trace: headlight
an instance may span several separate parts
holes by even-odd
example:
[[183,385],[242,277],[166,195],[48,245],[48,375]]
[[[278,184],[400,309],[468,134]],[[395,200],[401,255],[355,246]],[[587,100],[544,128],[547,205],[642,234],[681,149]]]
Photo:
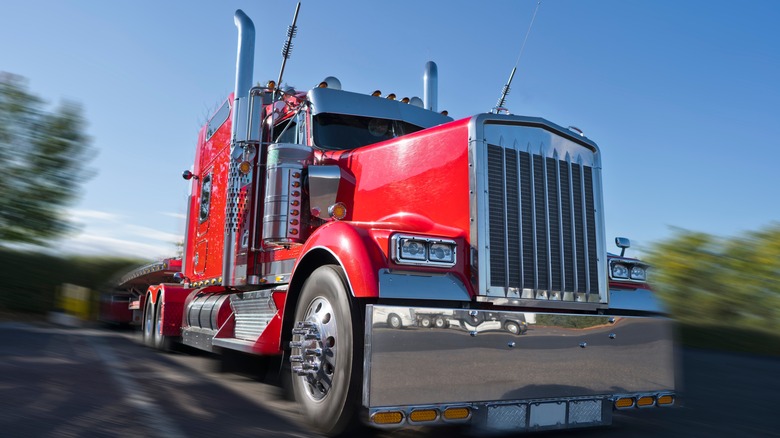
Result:
[[401,239],[400,252],[400,258],[404,259],[422,261],[426,261],[426,242],[410,239]]
[[391,256],[394,262],[400,264],[445,266],[454,266],[456,259],[456,244],[454,241],[435,238],[399,235],[392,236],[391,252]]
[[625,278],[625,279],[629,278],[629,272],[628,267],[622,264],[617,264],[617,263],[612,265],[612,277],[615,278]]
[[429,244],[429,260],[434,262],[443,263],[454,263],[454,245],[447,243],[435,243],[433,242]]
[[634,266],[631,270],[630,276],[632,280],[645,281],[647,277],[645,268],[644,268],[640,266]]

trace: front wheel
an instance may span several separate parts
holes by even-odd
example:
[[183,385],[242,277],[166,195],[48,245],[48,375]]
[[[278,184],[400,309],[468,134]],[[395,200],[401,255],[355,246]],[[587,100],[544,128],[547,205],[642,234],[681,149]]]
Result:
[[304,284],[295,312],[291,354],[293,392],[309,425],[318,432],[330,436],[337,435],[346,429],[359,406],[362,356],[362,328],[357,307],[353,308],[342,268],[334,265],[327,265],[316,269]]

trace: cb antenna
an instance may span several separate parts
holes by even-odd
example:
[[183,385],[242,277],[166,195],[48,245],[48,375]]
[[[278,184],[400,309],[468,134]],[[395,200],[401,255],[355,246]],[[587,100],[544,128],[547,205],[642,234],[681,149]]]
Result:
[[285,42],[281,53],[283,58],[281,67],[277,83],[277,89],[280,90],[282,85],[282,79],[287,59],[289,59],[293,47],[292,40],[297,34],[297,18],[301,4],[302,3],[298,2],[295,10],[293,19],[292,23],[288,28],[287,34],[287,38]]
[[509,95],[511,83],[518,67],[520,59],[522,55],[536,17],[538,11],[541,4],[541,0],[538,0],[536,7],[523,42],[515,64],[510,74],[508,81],[504,86],[500,97],[498,100],[496,105],[491,112],[497,114],[501,111],[509,111],[504,106],[508,93]]

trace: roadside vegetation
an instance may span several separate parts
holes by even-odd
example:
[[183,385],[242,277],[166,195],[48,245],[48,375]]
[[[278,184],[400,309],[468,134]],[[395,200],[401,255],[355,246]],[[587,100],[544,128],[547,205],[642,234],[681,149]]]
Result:
[[773,224],[760,230],[748,232],[732,237],[722,238],[700,232],[676,230],[672,237],[655,245],[647,261],[653,265],[652,283],[667,305],[672,316],[681,323],[681,337],[684,345],[748,352],[780,355],[780,224]]
[[99,290],[131,268],[140,265],[143,261],[131,259],[99,257],[59,257],[37,252],[12,250],[0,248],[0,312],[31,317],[38,315],[45,315],[47,312],[57,310],[58,304],[57,294],[63,282],[86,287],[94,291]]

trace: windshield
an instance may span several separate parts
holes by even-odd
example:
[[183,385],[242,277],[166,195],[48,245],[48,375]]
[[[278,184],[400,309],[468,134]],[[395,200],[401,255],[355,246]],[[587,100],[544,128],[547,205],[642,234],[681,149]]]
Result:
[[406,122],[386,119],[327,113],[314,115],[314,144],[318,147],[330,150],[348,150],[394,138],[418,131],[424,128]]

